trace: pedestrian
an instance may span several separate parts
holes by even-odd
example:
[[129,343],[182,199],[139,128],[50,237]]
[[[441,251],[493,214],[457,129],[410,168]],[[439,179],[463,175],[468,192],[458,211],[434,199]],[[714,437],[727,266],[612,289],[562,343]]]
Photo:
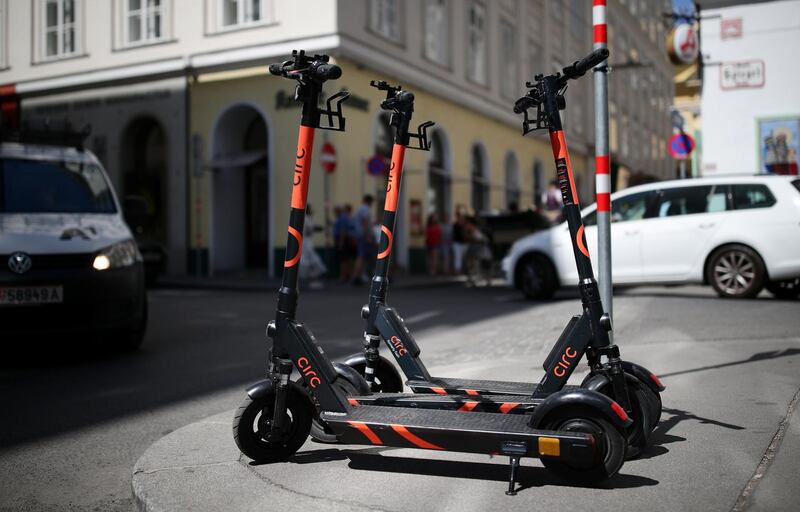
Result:
[[464,254],[466,243],[466,221],[463,206],[459,205],[456,209],[455,221],[452,227],[452,242],[453,270],[456,275],[461,274]]
[[560,190],[557,186],[557,182],[554,180],[549,183],[548,190],[544,193],[542,202],[545,216],[553,223],[556,223],[560,221],[562,214],[562,199]]
[[301,257],[299,268],[299,275],[300,281],[312,289],[319,289],[323,287],[321,277],[327,273],[327,268],[322,259],[315,249],[313,241],[313,236],[315,232],[320,230],[315,225],[313,219],[313,211],[310,203],[306,209],[306,216],[303,229]]
[[450,221],[449,215],[445,214],[443,221],[440,225],[442,236],[440,248],[440,274],[447,275],[451,274],[452,265],[453,243],[453,225]]
[[436,213],[431,213],[427,220],[425,241],[427,257],[428,271],[429,275],[434,276],[437,274],[437,263],[439,259],[442,237],[441,224],[440,226]]
[[336,208],[336,219],[333,228],[333,233],[338,263],[339,263],[339,282],[343,283],[348,282],[353,278],[353,267],[357,252],[356,241],[352,217],[352,207],[349,203]]
[[362,204],[355,213],[353,221],[357,243],[357,255],[353,271],[353,284],[360,285],[369,280],[364,276],[365,266],[365,262],[369,259],[374,259],[377,250],[377,246],[373,230],[373,215],[372,206],[375,198],[372,195],[367,194],[363,197]]

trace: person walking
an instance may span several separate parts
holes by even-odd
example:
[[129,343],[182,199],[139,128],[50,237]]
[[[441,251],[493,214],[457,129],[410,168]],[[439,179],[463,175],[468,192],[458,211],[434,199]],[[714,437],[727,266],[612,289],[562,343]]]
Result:
[[463,262],[464,253],[466,246],[466,221],[462,206],[456,207],[456,216],[452,228],[452,242],[453,264],[453,270],[456,275],[461,274]]
[[425,241],[427,257],[428,271],[429,275],[433,276],[437,275],[437,265],[439,258],[442,239],[442,231],[436,214],[432,212],[429,216],[427,221]]
[[339,282],[344,283],[349,282],[353,277],[353,270],[354,262],[357,252],[356,241],[352,217],[352,207],[349,203],[336,208],[336,219],[333,228],[333,233],[339,269]]
[[545,216],[554,224],[560,221],[562,214],[562,199],[560,191],[555,180],[550,182],[550,183],[547,191],[543,194],[543,204]]
[[377,250],[377,246],[373,230],[373,215],[372,206],[374,202],[374,197],[368,194],[363,197],[362,204],[355,213],[354,220],[355,232],[357,243],[357,254],[355,264],[353,270],[353,284],[360,285],[369,280],[364,276],[365,268],[365,262],[375,257]]
[[442,236],[440,247],[440,273],[444,275],[450,275],[452,272],[453,236],[453,226],[448,215],[445,215],[443,221],[440,225]]

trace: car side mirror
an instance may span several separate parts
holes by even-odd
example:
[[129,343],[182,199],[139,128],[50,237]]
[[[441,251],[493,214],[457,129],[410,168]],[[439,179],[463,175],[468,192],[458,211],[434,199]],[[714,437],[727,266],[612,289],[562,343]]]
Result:
[[142,196],[130,195],[124,198],[123,211],[124,216],[127,223],[132,226],[137,226],[142,224],[147,215],[148,211],[147,202]]

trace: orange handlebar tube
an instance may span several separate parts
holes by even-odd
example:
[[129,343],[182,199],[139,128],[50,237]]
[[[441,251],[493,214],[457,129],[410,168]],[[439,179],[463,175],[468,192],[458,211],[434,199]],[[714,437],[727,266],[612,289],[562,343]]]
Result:
[[394,144],[392,154],[388,181],[384,209],[387,211],[396,212],[400,188],[400,183],[402,175],[405,150],[405,146],[398,144]]
[[307,202],[309,180],[310,176],[311,157],[313,146],[315,129],[307,126],[301,125],[298,137],[296,160],[294,171],[291,208],[305,210]]

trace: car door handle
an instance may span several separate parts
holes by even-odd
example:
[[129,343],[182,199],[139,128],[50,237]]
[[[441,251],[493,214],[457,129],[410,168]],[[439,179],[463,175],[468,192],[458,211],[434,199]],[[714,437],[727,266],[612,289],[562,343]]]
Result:
[[707,223],[702,223],[697,226],[701,229],[707,229],[711,228],[715,226],[715,224],[714,222],[711,222]]
[[628,230],[630,231],[625,231],[625,235],[628,236],[633,236],[638,234],[639,232],[639,230]]

